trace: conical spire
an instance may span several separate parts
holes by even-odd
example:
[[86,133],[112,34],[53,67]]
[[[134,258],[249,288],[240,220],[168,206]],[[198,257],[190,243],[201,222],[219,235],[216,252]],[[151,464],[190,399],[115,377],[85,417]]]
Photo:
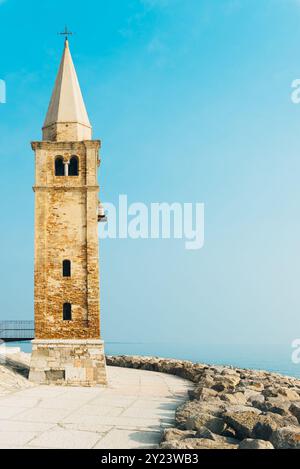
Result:
[[66,38],[64,50],[59,70],[52,95],[45,122],[43,128],[43,139],[53,141],[72,141],[91,140],[92,136],[92,131],[80,88],[76,72],[70,52],[68,40]]

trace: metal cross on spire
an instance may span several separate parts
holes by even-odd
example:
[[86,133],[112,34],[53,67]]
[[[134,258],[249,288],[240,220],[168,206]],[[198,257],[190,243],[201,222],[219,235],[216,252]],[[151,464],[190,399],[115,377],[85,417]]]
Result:
[[65,30],[63,32],[57,33],[60,35],[64,35],[65,37],[66,42],[68,40],[68,36],[74,35],[73,34],[73,32],[69,31],[67,27],[68,26],[65,26]]

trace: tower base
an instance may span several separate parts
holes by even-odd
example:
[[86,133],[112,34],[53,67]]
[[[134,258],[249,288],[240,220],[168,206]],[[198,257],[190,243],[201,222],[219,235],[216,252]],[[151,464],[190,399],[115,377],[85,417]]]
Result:
[[29,380],[35,383],[44,384],[88,386],[103,385],[107,384],[106,367],[104,349],[104,342],[101,340],[73,340],[58,339],[54,340],[32,340],[32,354],[31,358]]

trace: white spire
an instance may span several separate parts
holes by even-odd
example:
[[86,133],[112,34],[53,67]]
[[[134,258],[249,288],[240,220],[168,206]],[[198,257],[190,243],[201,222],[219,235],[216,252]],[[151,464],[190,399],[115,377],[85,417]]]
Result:
[[91,140],[92,136],[92,131],[90,122],[87,114],[76,72],[70,52],[68,40],[66,38],[63,55],[54,88],[43,129],[43,136],[44,140],[68,141],[73,140]]

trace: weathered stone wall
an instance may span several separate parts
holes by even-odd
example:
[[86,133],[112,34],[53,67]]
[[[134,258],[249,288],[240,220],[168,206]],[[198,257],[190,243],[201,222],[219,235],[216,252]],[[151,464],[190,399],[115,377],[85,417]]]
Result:
[[43,141],[77,141],[92,140],[92,131],[91,127],[78,123],[54,123],[51,125],[43,128]]
[[104,385],[107,383],[103,340],[63,340],[34,340],[32,344],[32,353],[29,380],[41,384],[74,385],[91,386],[99,384]]
[[[36,339],[75,339],[100,338],[100,315],[98,225],[97,215],[99,187],[97,181],[98,153],[100,141],[87,141],[85,142],[35,142],[31,145],[35,151],[36,159],[35,205],[35,331]],[[66,163],[75,154],[79,159],[79,176],[55,176],[55,158],[61,155]],[[72,277],[68,278],[62,276],[62,264],[65,259],[71,260]],[[72,303],[72,321],[63,321],[63,303]]]

